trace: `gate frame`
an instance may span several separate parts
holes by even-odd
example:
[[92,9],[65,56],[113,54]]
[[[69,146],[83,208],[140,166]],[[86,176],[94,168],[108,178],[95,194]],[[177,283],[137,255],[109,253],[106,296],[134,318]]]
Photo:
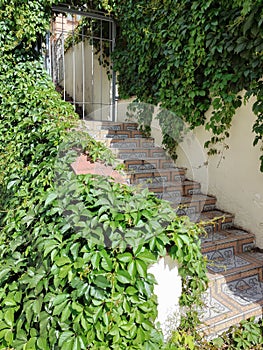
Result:
[[[81,9],[77,9],[71,6],[67,5],[56,5],[52,7],[52,13],[63,14],[79,15],[87,18],[94,19],[110,23],[109,24],[110,36],[107,42],[111,43],[111,53],[114,51],[116,42],[116,24],[114,19],[102,12],[96,11],[86,11]],[[114,69],[114,65],[111,61],[112,67],[111,75],[112,73],[111,82],[111,98],[110,102],[111,108],[111,121],[116,121],[116,104],[117,100],[116,95],[116,73]],[[51,76],[52,74],[54,63],[50,61],[50,56],[49,59],[49,68],[47,62],[49,57],[46,57],[46,68],[49,72]],[[48,45],[48,52],[50,53],[52,52],[51,47],[50,33],[48,33],[46,40],[46,45]],[[65,98],[65,65],[63,61],[64,92],[64,100]],[[84,120],[84,106],[85,102],[83,97],[83,118]],[[73,95],[74,103],[75,106],[75,99]],[[84,96],[84,87],[83,85],[83,94]],[[83,77],[83,83],[84,85],[84,76]],[[83,51],[82,51],[84,56],[84,49]],[[84,69],[82,74],[84,75]],[[83,46],[84,44],[82,40]]]

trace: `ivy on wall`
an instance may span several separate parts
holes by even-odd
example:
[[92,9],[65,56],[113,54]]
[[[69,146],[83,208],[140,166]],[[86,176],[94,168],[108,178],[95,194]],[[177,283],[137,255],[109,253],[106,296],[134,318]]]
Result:
[[[138,100],[155,105],[161,103],[162,107],[174,113],[160,115],[159,118],[164,137],[164,142],[172,154],[176,146],[176,137],[173,133],[176,128],[176,119],[181,119],[193,128],[202,125],[214,135],[205,145],[211,154],[217,152],[216,144],[228,137],[233,117],[237,108],[241,106],[243,98],[239,95],[242,90],[246,91],[244,101],[253,95],[256,100],[253,107],[256,118],[252,131],[256,134],[254,145],[262,144],[263,126],[262,82],[263,70],[263,5],[261,0],[229,1],[204,0],[200,1],[185,0],[181,1],[167,0],[163,1],[149,0],[134,1],[126,0],[109,0],[103,2],[103,7],[114,16],[118,25],[118,34],[115,53],[113,57],[119,80],[119,92],[121,97],[137,96]],[[212,117],[208,120],[204,114],[212,106],[213,108]],[[261,171],[263,171],[263,156],[261,156]]]
[[[179,271],[183,280],[183,293],[180,303],[188,308],[185,321],[189,315],[187,326],[194,326],[197,319],[194,304],[200,302],[200,296],[207,286],[206,264],[200,251],[199,228],[184,218],[178,218],[166,202],[161,201],[147,191],[134,192],[131,188],[111,182],[104,178],[85,175],[75,177],[69,165],[79,152],[87,154],[91,159],[112,162],[112,157],[102,145],[97,143],[84,133],[80,143],[73,144],[79,137],[79,132],[71,132],[77,120],[72,106],[61,100],[43,67],[37,46],[48,27],[52,1],[39,0],[27,2],[16,0],[0,1],[0,41],[1,58],[0,73],[0,265],[0,349],[63,349],[152,349],[177,348],[172,345],[164,344],[161,332],[155,324],[157,312],[157,300],[153,292],[154,278],[147,271],[148,266],[167,253],[179,262]],[[71,145],[70,152],[63,152],[64,144]]]

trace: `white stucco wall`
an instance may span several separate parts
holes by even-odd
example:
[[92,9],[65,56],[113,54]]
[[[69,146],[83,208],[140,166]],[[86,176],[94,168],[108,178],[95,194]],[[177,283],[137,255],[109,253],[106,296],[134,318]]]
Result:
[[172,331],[176,329],[180,322],[180,314],[179,299],[181,295],[182,291],[182,283],[181,278],[178,273],[178,265],[176,261],[172,260],[170,256],[166,256],[161,258],[160,258],[158,262],[152,265],[148,270],[148,272],[153,274],[155,278],[157,283],[154,288],[154,292],[157,296],[158,306],[158,315],[157,322],[159,322],[164,335],[165,339],[168,339]]
[[[256,116],[252,113],[252,101],[245,106],[239,108],[233,120],[232,126],[230,130],[230,138],[225,141],[229,149],[225,149],[222,145],[223,154],[206,157],[208,165],[204,165],[201,161],[199,165],[202,168],[207,168],[208,176],[206,180],[203,173],[196,174],[195,179],[200,182],[206,187],[206,181],[208,181],[207,186],[208,193],[217,197],[217,204],[218,208],[231,212],[235,215],[235,224],[255,234],[257,247],[263,248],[263,174],[259,169],[260,164],[259,159],[261,154],[260,146],[253,147],[254,134],[252,132],[252,127]],[[211,135],[205,131],[203,127],[199,127],[194,131],[194,135],[199,142],[203,145]],[[180,147],[178,151],[179,156],[178,161],[178,165],[190,166],[188,160]]]

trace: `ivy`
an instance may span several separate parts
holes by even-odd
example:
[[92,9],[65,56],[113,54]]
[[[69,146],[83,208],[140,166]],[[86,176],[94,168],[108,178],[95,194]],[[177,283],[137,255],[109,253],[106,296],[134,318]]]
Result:
[[207,285],[206,264],[200,251],[199,228],[185,218],[178,218],[168,203],[160,200],[146,190],[135,190],[125,185],[118,184],[105,177],[90,175],[76,176],[70,166],[79,154],[86,155],[89,159],[115,165],[114,157],[105,147],[82,132],[72,105],[61,100],[43,66],[37,46],[47,28],[52,1],[0,1],[1,56],[2,62],[0,69],[0,206],[0,349],[95,349],[158,349],[173,348],[164,343],[162,333],[156,324],[157,310],[157,299],[153,292],[155,281],[153,275],[148,273],[148,267],[168,253],[179,262],[184,291],[181,302],[191,317],[197,314],[193,303],[200,304],[200,297]]
[[[253,95],[257,97],[257,102],[252,106],[257,118],[252,131],[256,134],[254,145],[262,141],[262,85],[261,81],[263,73],[262,56],[263,42],[262,22],[263,12],[262,1],[223,1],[219,2],[214,0],[204,1],[175,1],[167,0],[163,2],[142,0],[134,2],[130,1],[109,0],[106,7],[116,19],[118,26],[118,33],[115,51],[113,57],[115,68],[118,72],[119,86],[119,93],[122,98],[137,96],[139,101],[155,105],[160,104],[163,108],[173,113],[173,117],[167,118],[165,114],[159,115],[160,124],[164,135],[164,144],[174,156],[178,139],[172,135],[174,119],[180,119],[192,128],[202,125],[214,135],[205,145],[211,154],[217,153],[216,143],[223,142],[229,136],[229,132],[236,109],[242,105],[242,99],[240,93],[243,89],[247,91],[246,98]],[[205,113],[212,105],[213,109],[211,119],[206,119]],[[263,165],[261,156],[261,171]]]

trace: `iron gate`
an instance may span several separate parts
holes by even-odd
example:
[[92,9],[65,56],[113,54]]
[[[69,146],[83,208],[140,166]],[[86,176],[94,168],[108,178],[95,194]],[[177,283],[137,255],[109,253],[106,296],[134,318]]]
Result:
[[116,30],[115,24],[112,18],[100,12],[92,12],[71,8],[67,6],[54,6],[50,32],[47,37],[46,44],[46,55],[45,60],[46,68],[52,77],[54,83],[63,96],[64,100],[70,101],[83,119],[108,120],[115,121],[116,107],[116,74],[111,63],[109,58],[114,49]]

